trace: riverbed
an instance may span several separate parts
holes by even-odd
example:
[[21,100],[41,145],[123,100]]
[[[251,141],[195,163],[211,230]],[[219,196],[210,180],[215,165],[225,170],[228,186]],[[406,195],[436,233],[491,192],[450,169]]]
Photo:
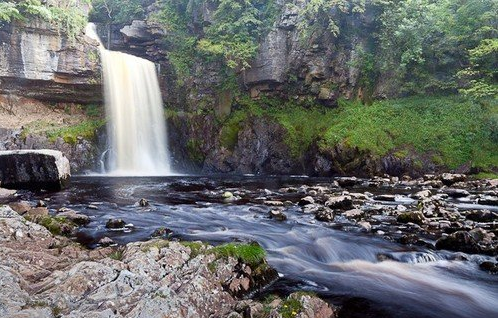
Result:
[[[65,190],[57,192],[22,193],[24,198],[34,202],[44,199],[53,214],[63,206],[91,217],[91,223],[79,229],[76,240],[94,249],[101,238],[108,237],[118,244],[146,240],[158,229],[167,227],[169,240],[200,240],[216,244],[235,241],[259,243],[267,252],[267,260],[279,273],[280,279],[259,294],[253,296],[262,298],[271,293],[287,294],[298,289],[313,292],[334,304],[367,307],[371,317],[493,317],[498,315],[498,277],[479,268],[479,264],[485,261],[497,262],[495,256],[438,250],[433,247],[437,236],[433,233],[421,234],[419,241],[424,244],[400,244],[396,238],[413,230],[409,227],[395,226],[386,210],[405,210],[416,209],[418,201],[412,195],[422,188],[401,183],[376,183],[359,179],[348,186],[339,187],[334,179],[309,178],[304,176],[286,177],[230,176],[188,176],[133,178],[121,177],[83,176],[74,178]],[[363,210],[385,212],[372,213],[371,230],[365,231],[357,223],[336,213],[333,221],[323,223],[297,203],[310,193],[318,197],[327,192],[362,194],[362,199],[355,200],[355,205]],[[496,207],[476,204],[473,196],[479,195],[478,191],[471,191],[470,196],[460,198],[446,197],[445,202],[455,210],[484,210],[497,211]],[[120,229],[107,229],[106,222],[110,219],[123,219],[128,225]],[[285,220],[270,219],[269,212],[276,209],[286,216]],[[146,207],[137,203],[143,198],[147,200]]]

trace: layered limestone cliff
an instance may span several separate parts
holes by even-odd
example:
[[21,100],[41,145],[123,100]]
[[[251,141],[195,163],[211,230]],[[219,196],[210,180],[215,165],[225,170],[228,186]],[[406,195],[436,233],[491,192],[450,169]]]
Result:
[[[33,18],[29,20],[0,24],[0,150],[31,149],[51,148],[62,151],[70,160],[73,171],[77,172],[95,165],[98,152],[95,139],[84,136],[67,138],[61,133],[79,125],[83,127],[88,121],[83,104],[100,104],[102,100],[100,62],[97,44],[81,33],[73,40],[48,22]],[[60,137],[56,136],[60,132]]]
[[98,102],[102,101],[100,81],[100,65],[97,45],[84,36],[79,36],[72,42],[51,24],[37,19],[24,22],[17,22],[3,25],[0,29],[0,94],[23,96],[51,102],[63,102],[86,103]]

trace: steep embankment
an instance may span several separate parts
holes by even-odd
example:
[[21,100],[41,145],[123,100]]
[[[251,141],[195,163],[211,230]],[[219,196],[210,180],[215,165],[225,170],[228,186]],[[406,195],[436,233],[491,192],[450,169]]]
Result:
[[[410,174],[414,175],[451,169],[477,172],[495,169],[498,158],[498,148],[496,126],[497,104],[480,103],[457,96],[445,97],[419,97],[377,102],[367,107],[358,102],[340,101],[337,108],[328,108],[316,105],[307,108],[293,102],[271,99],[263,99],[256,101],[245,99],[239,101],[237,109],[229,116],[218,121],[214,120],[215,116],[179,113],[171,114],[170,123],[171,131],[187,131],[186,136],[191,136],[187,143],[188,156],[202,164],[206,171],[282,174],[303,173],[318,175],[350,174],[365,175],[388,173],[394,175]],[[209,122],[218,124],[204,124],[210,116]]]

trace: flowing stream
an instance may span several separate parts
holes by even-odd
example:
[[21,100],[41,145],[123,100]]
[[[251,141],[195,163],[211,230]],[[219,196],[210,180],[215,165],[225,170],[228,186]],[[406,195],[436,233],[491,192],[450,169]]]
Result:
[[154,63],[138,57],[105,49],[95,31],[95,25],[89,24],[86,30],[86,35],[100,42],[100,53],[102,62],[109,144],[110,145],[108,174],[120,176],[135,176],[168,175],[172,174],[169,161],[165,120],[162,99]]
[[[367,301],[366,305],[376,308],[375,313],[364,317],[498,317],[498,277],[479,269],[478,262],[493,257],[434,250],[424,246],[401,245],[375,234],[356,231],[352,225],[316,221],[312,214],[303,213],[298,205],[290,205],[283,210],[289,219],[283,222],[267,218],[271,207],[262,203],[265,197],[296,202],[303,193],[281,193],[280,187],[327,184],[331,180],[307,178],[271,177],[179,177],[132,178],[75,177],[69,188],[60,192],[36,194],[31,200],[47,199],[51,207],[65,206],[90,216],[91,223],[79,231],[79,241],[93,247],[100,238],[107,236],[120,243],[149,239],[154,230],[165,226],[173,231],[171,239],[208,241],[214,244],[232,241],[256,241],[266,249],[269,263],[276,268],[282,277],[265,292],[288,293],[298,289],[316,292],[333,303],[343,304],[356,299]],[[134,226],[126,230],[110,230],[105,228],[106,221],[112,218],[121,218]],[[400,193],[400,204],[415,204],[407,198],[403,189],[383,190]],[[230,191],[241,198],[232,202],[224,202],[222,195],[224,191]],[[150,201],[150,207],[140,207],[137,203],[143,197]],[[364,191],[379,193],[379,188],[348,190],[357,192]],[[389,260],[380,261],[378,255],[389,255]],[[473,205],[473,209],[483,209],[483,206]]]

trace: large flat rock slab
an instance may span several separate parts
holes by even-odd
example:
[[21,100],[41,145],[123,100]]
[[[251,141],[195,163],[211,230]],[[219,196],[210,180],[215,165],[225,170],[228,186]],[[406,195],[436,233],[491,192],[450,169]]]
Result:
[[62,188],[68,180],[70,176],[70,167],[68,159],[64,156],[62,152],[53,150],[15,150],[13,151],[0,151],[0,186],[4,188],[13,189],[44,189],[57,190]]

